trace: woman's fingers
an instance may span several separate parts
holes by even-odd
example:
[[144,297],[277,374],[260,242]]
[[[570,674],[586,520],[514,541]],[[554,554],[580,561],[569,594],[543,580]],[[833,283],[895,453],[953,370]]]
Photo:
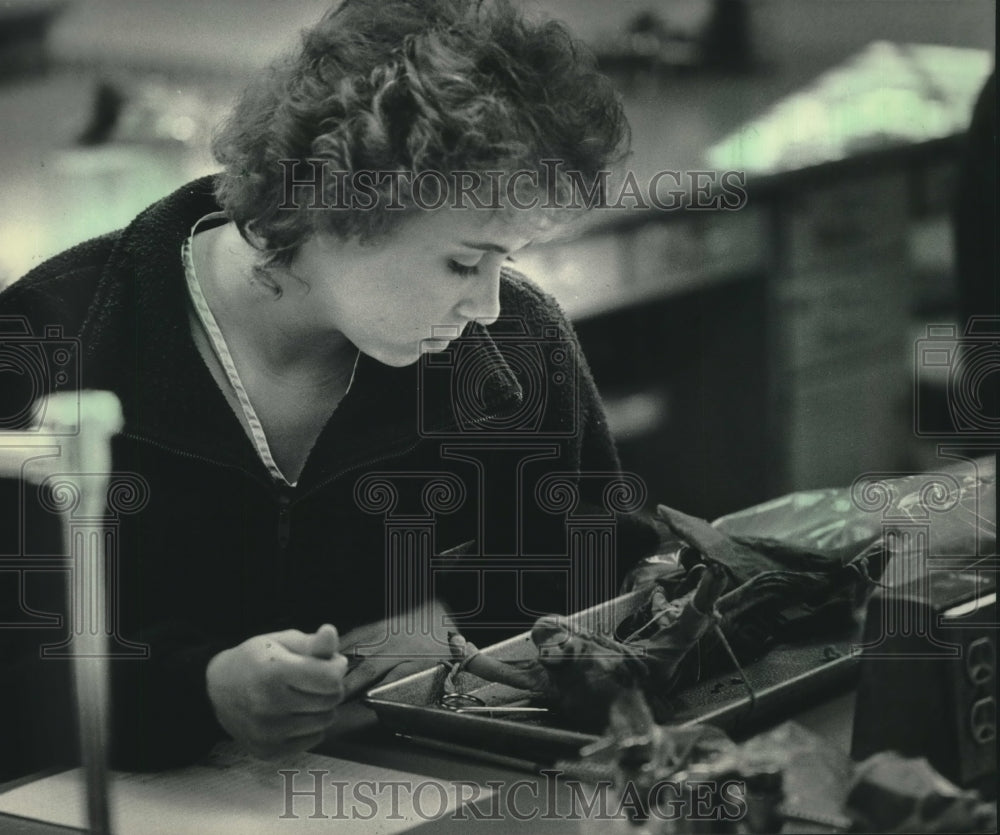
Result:
[[265,640],[265,648],[270,649],[283,649],[288,652],[301,655],[308,655],[313,636],[296,629],[289,629],[278,632],[271,633],[259,637]]
[[322,741],[326,731],[336,720],[336,707],[343,699],[347,659],[339,653],[339,637],[333,625],[325,624],[312,635],[292,630],[255,636],[213,657],[206,670],[206,686],[217,717],[223,728],[247,748],[260,756],[270,757],[306,750]]
[[339,636],[335,627],[330,624],[323,624],[309,639],[307,654],[319,659],[332,659],[339,651]]
[[345,656],[337,655],[332,658],[323,659],[300,655],[290,655],[276,672],[289,689],[295,692],[320,696],[342,696],[344,692],[344,682],[348,662]]
[[297,713],[315,713],[330,712],[343,702],[344,696],[343,687],[337,693],[329,694],[316,694],[303,691],[290,687],[288,697],[283,707],[285,711]]
[[296,629],[290,629],[272,633],[264,637],[269,639],[269,643],[275,644],[294,654],[326,659],[331,658],[339,652],[340,639],[337,629],[332,625],[326,622],[314,633],[308,634]]
[[337,631],[332,625],[324,624],[316,633],[306,634],[296,630],[287,630],[260,637],[266,657],[268,677],[278,686],[278,694],[283,689],[320,696],[337,696],[343,694],[343,678],[347,668],[347,659],[338,653],[339,639]]

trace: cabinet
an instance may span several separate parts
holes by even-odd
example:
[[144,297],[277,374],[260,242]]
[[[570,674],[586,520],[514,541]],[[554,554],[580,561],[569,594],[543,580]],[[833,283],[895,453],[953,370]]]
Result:
[[908,181],[905,171],[893,170],[778,190],[772,197],[771,208],[776,244],[768,280],[772,319],[770,362],[774,393],[775,459],[780,465],[772,485],[779,490],[848,484],[863,472],[900,469],[905,451],[907,381],[906,368],[911,299],[908,254]]
[[[573,318],[606,404],[625,467],[645,479],[651,504],[662,501],[710,518],[790,491],[849,484],[865,472],[903,470],[914,466],[914,335],[947,306],[951,289],[949,268],[952,258],[946,229],[958,138],[866,154],[747,185],[751,201],[740,211],[674,212],[598,230],[580,241],[542,249],[517,264],[555,293]],[[926,310],[927,298],[939,299],[933,310]],[[550,264],[558,281],[546,278]]]

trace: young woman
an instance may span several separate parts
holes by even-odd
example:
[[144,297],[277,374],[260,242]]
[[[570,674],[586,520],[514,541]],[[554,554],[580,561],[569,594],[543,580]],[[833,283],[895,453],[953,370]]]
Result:
[[[571,328],[554,302],[508,266],[517,253],[575,214],[573,184],[589,186],[624,152],[628,130],[618,101],[581,46],[558,23],[525,21],[505,0],[346,0],[303,36],[302,48],[249,86],[214,141],[222,173],[187,185],[142,213],[127,228],[75,247],[39,267],[0,295],[0,316],[24,317],[35,338],[68,339],[79,348],[79,387],[113,391],[124,405],[125,429],[114,441],[114,470],[137,491],[137,501],[113,518],[116,557],[113,764],[154,768],[192,761],[227,734],[262,756],[313,748],[336,721],[335,706],[409,658],[393,675],[440,657],[441,599],[502,632],[525,628],[538,612],[572,608],[575,600],[551,558],[568,554],[567,515],[611,521],[610,554],[620,567],[657,547],[654,529],[616,512],[637,504],[613,499],[619,465],[598,397]],[[24,722],[62,689],[60,664],[38,662],[38,644],[57,642],[51,630],[7,629],[3,707],[8,771],[33,768],[65,746],[69,706],[56,697],[43,722]],[[26,613],[53,610],[45,601],[62,578],[27,571],[23,587],[4,585],[5,623],[23,623]],[[51,554],[45,506],[11,491],[3,505],[24,520],[20,554]],[[431,558],[455,548],[497,563],[495,577],[469,571],[428,573]],[[577,566],[576,586],[597,583]],[[549,573],[523,569],[543,557]]]

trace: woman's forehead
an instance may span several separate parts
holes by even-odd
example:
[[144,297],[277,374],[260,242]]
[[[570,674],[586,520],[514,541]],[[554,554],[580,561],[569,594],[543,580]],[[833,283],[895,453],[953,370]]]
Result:
[[529,218],[527,213],[514,213],[509,210],[479,209],[472,207],[455,208],[450,207],[431,211],[413,211],[397,232],[400,243],[410,242],[424,244],[438,242],[453,244],[477,243],[485,251],[513,250],[523,248],[535,238],[539,231],[540,217]]
[[568,218],[555,219],[550,213],[537,209],[517,209],[509,206],[504,208],[448,207],[429,212],[421,211],[414,212],[405,227],[411,236],[434,235],[438,240],[461,241],[474,241],[511,251],[525,247],[530,243],[542,242],[558,234]]

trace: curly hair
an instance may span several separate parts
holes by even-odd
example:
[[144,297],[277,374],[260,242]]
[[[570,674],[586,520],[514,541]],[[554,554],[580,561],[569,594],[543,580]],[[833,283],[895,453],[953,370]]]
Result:
[[[557,160],[563,169],[591,179],[626,155],[630,133],[617,94],[597,70],[592,55],[557,21],[529,22],[506,0],[345,0],[303,34],[301,50],[275,64],[243,93],[232,113],[216,133],[212,150],[224,169],[217,179],[216,195],[224,211],[262,255],[263,267],[289,265],[299,246],[313,234],[326,233],[370,243],[393,229],[408,212],[388,209],[390,182],[368,183],[379,198],[369,210],[313,210],[305,206],[288,207],[286,169],[290,161],[317,161],[337,172],[424,172],[542,170],[542,160]],[[339,178],[322,182],[324,204],[342,204],[351,179]],[[412,209],[411,192],[394,196]]]

